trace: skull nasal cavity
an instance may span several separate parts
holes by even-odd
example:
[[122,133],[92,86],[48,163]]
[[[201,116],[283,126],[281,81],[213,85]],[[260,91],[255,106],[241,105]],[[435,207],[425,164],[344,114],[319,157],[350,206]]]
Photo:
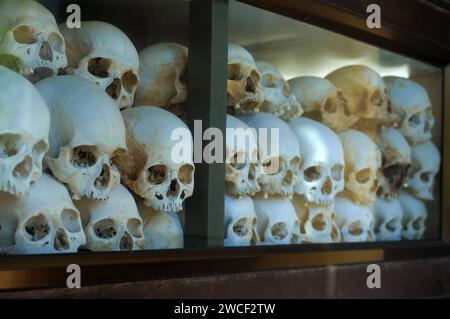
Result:
[[27,156],[18,164],[17,164],[13,171],[13,176],[17,178],[26,178],[31,174],[32,168],[32,159],[28,156]]
[[41,59],[49,61],[53,61],[53,52],[49,42],[45,41],[42,44],[41,49],[40,47],[39,55]]
[[246,84],[245,88],[246,92],[255,93],[256,91],[256,85],[254,81],[251,77],[248,77],[246,81]]
[[312,224],[313,228],[317,231],[321,231],[325,230],[326,226],[326,222],[324,218],[323,214],[317,214],[312,220]]
[[126,251],[133,250],[133,241],[131,237],[128,233],[125,233],[124,237],[123,235],[120,241],[119,248],[122,251]]
[[108,95],[115,100],[119,98],[121,92],[122,86],[121,80],[117,78],[115,78],[111,84],[105,90]]
[[70,247],[68,237],[65,231],[59,228],[54,239],[54,246],[57,251],[68,250]]
[[323,194],[327,194],[327,195],[331,194],[332,190],[332,183],[330,179],[328,178],[324,184],[323,184],[322,188],[322,192]]
[[95,181],[95,187],[98,189],[104,189],[109,185],[110,177],[110,167],[104,164],[102,167],[102,170],[100,175]]
[[179,183],[178,183],[177,179],[173,179],[170,184],[170,186],[167,195],[170,196],[177,196],[178,193],[180,189]]

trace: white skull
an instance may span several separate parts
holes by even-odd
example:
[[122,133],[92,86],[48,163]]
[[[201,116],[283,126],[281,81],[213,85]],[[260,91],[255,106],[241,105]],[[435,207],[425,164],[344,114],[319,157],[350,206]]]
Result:
[[357,204],[365,205],[376,200],[376,192],[378,188],[378,172],[381,167],[381,154],[376,144],[365,134],[355,130],[349,129],[339,134],[345,154],[345,189],[346,195],[350,198]]
[[161,249],[179,249],[184,247],[183,229],[178,216],[177,213],[171,212],[160,212],[155,210],[140,203],[138,205],[138,209],[143,221],[143,227],[145,240],[145,244],[144,246],[146,250]]
[[225,215],[224,223],[225,227],[224,232],[224,246],[228,247],[257,245],[259,241],[259,237],[256,228],[258,222],[258,218],[255,212],[254,204],[251,198],[247,196],[234,197],[225,194]]
[[382,128],[377,137],[377,143],[382,154],[382,168],[379,175],[379,183],[378,196],[389,199],[398,196],[401,189],[406,184],[409,171],[412,165],[411,154],[411,148],[406,140],[397,129],[391,128]]
[[270,113],[286,121],[293,119],[302,115],[303,111],[301,104],[296,99],[295,95],[291,94],[289,85],[284,78],[280,71],[273,66],[265,62],[257,61],[256,64],[261,76],[259,83],[259,86],[263,92],[264,102],[261,108],[262,111]]
[[31,185],[29,194],[25,196],[14,196],[7,193],[0,193],[0,251],[12,254],[39,254],[62,253],[72,253],[77,252],[79,247],[87,242],[81,223],[80,214],[73,204],[66,188],[47,174],[44,174],[40,180]]
[[20,194],[27,193],[32,182],[36,182],[42,174],[42,164],[43,158],[49,147],[48,138],[50,126],[50,115],[46,103],[33,85],[19,75],[10,70],[0,66],[0,86],[2,90],[0,97],[0,191],[8,192],[12,194]]
[[55,177],[67,186],[74,200],[83,197],[97,199],[107,199],[110,191],[120,182],[120,175],[115,166],[111,164],[111,159],[114,154],[125,151],[126,147],[125,136],[125,127],[120,112],[115,106],[113,101],[98,87],[86,80],[76,76],[60,76],[43,80],[36,85],[47,103],[51,114],[50,143],[50,148],[45,158],[46,163]]
[[258,218],[257,230],[261,241],[260,244],[265,245],[279,245],[300,244],[301,242],[300,229],[300,222],[293,205],[288,199],[280,197],[263,198],[259,196],[253,199],[256,214]]
[[146,48],[139,53],[140,66],[139,71],[140,79],[140,83],[136,93],[136,104],[141,105],[166,106],[185,102],[187,95],[187,75],[188,49],[181,45],[174,43],[159,43]]
[[67,59],[65,49],[65,42],[56,23],[54,16],[43,6],[37,2],[32,0],[2,0],[0,3],[0,63],[25,76],[31,81],[36,82],[42,78],[52,76],[57,74],[58,70],[67,66]]
[[347,101],[347,105],[351,115],[354,115],[361,119],[369,119],[384,125],[390,124],[397,119],[391,109],[386,91],[385,84],[382,77],[375,71],[367,66],[359,65],[353,65],[340,68],[327,75],[326,79],[330,80],[335,86],[342,90]]
[[424,200],[431,200],[434,198],[433,194],[436,175],[439,171],[441,163],[441,157],[438,148],[430,141],[426,141],[412,147],[412,167],[408,176],[407,187],[415,196]]
[[305,118],[297,118],[290,122],[291,127],[297,136],[299,142],[300,150],[303,162],[295,189],[295,193],[304,195],[308,201],[321,205],[329,205],[333,202],[336,195],[344,189],[344,154],[342,146],[337,135],[331,129],[316,121]]
[[242,121],[230,115],[227,115],[226,122],[227,127],[226,134],[226,149],[225,172],[225,189],[228,194],[237,196],[240,195],[254,194],[260,190],[260,186],[257,181],[260,175],[260,167],[258,161],[258,150],[255,130],[250,128]]
[[374,231],[374,218],[372,210],[369,206],[363,205],[357,205],[347,198],[342,196],[338,196],[334,204],[334,210],[336,214],[336,222],[341,232],[343,242],[367,242],[375,240]]
[[[301,163],[301,157],[297,137],[288,124],[274,115],[266,113],[256,113],[240,116],[239,119],[246,123],[250,127],[256,129],[257,133],[259,155],[259,159],[261,166],[261,174],[258,179],[261,190],[265,195],[279,195],[291,197],[294,191],[294,186],[297,180]],[[278,133],[272,134],[273,129],[278,130]],[[267,130],[267,134],[262,133],[263,128]]]
[[86,248],[94,252],[105,251],[121,251],[140,250],[144,248],[144,239],[141,219],[133,196],[127,191],[125,187],[120,184],[112,190],[109,199],[103,201],[99,201],[90,199],[82,199],[75,202],[81,214],[83,224],[87,239]]
[[[127,129],[127,153],[119,154],[114,160],[121,173],[122,181],[137,194],[144,199],[145,205],[152,207],[158,211],[172,211],[177,212],[181,210],[183,201],[192,195],[194,187],[193,144],[192,134],[186,125],[177,117],[171,113],[158,107],[146,106],[140,106],[122,111],[122,115]],[[174,153],[181,142],[182,154]],[[181,141],[176,139],[177,133],[181,133]]]
[[255,61],[249,52],[240,46],[233,44],[228,44],[228,61],[227,82],[228,106],[234,109],[236,112],[241,113],[257,112],[261,107],[264,100],[263,92],[259,86],[261,76],[257,68]]
[[400,131],[412,145],[422,142],[431,138],[432,133],[431,131],[435,122],[432,112],[432,107],[431,102],[426,90],[420,84],[404,78],[396,77],[384,77],[392,107],[394,111],[400,119]]
[[329,127],[335,131],[339,132],[351,126],[356,122],[358,118],[350,113],[347,103],[342,91],[334,86],[329,80],[313,76],[301,76],[288,81],[292,92],[297,98],[302,105],[305,111],[304,116],[318,121]]
[[306,201],[302,196],[295,195],[292,202],[294,205],[296,212],[301,224],[300,231],[303,241],[309,243],[335,243],[340,242],[342,237],[336,222],[336,215],[331,206],[322,206]]
[[386,199],[378,198],[374,205],[375,219],[375,233],[377,241],[396,241],[401,240],[402,232],[402,219],[404,213],[399,201],[398,198]]
[[416,198],[410,194],[406,192],[402,192],[399,197],[399,200],[404,212],[402,223],[403,227],[402,238],[409,240],[414,240],[423,239],[425,232],[426,228],[425,223],[428,216],[428,212],[425,203],[421,200]]
[[113,25],[104,22],[94,21],[82,21],[82,28],[68,28],[65,23],[60,25],[61,31],[66,41],[67,48],[68,66],[67,73],[80,76],[98,85],[110,96],[114,99],[117,106],[121,109],[131,107],[134,101],[134,95],[139,83],[139,77],[138,73],[139,65],[139,57],[136,49],[131,41],[123,32]]

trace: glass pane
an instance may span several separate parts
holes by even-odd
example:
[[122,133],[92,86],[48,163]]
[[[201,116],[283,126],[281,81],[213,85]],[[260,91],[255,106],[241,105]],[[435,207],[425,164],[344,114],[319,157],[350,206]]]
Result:
[[[0,9],[0,84],[0,252],[13,255],[71,253],[79,251],[121,251],[183,248],[184,203],[194,192],[192,146],[192,136],[186,124],[185,104],[187,92],[188,28],[189,2],[176,0],[88,1],[28,1],[0,0]],[[171,134],[181,128],[183,140],[174,140]],[[182,155],[170,153],[176,145],[182,149]]]
[[[267,244],[327,243],[432,239],[439,239],[440,201],[440,170],[442,102],[442,70],[432,65],[361,42],[339,34],[235,1],[230,1],[228,65],[228,126],[255,129],[248,144],[232,142],[232,135],[227,141],[230,162],[225,170],[227,180],[225,242],[227,246]],[[245,154],[240,164],[231,164],[231,159],[236,159],[236,154]],[[270,133],[261,134],[264,129]]]

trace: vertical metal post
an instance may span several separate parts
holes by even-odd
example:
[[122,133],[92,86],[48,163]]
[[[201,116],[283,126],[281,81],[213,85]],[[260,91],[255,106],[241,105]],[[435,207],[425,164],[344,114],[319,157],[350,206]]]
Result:
[[[219,128],[224,134],[226,127],[226,105],[227,95],[226,90],[227,66],[228,26],[228,0],[194,0],[190,2],[189,25],[189,51],[188,74],[189,83],[187,105],[188,123],[194,135],[195,142],[200,142],[203,132],[194,133],[194,120],[202,120],[203,131],[210,127]],[[218,247],[223,246],[224,232],[224,163],[205,164],[207,163],[196,164],[194,195],[186,201],[185,218],[185,247]],[[208,143],[202,141],[203,146]]]
[[441,168],[442,172],[442,187],[441,196],[442,200],[441,213],[441,239],[445,244],[450,244],[450,199],[448,195],[450,191],[450,140],[450,65],[443,70],[444,79],[443,84],[443,111],[442,109],[443,116],[442,125],[443,129],[442,148],[442,164]]

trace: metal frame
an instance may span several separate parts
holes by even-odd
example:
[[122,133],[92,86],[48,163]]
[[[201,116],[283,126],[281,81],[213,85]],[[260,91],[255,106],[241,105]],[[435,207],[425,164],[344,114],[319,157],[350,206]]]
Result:
[[[84,253],[61,255],[23,256],[5,256],[0,259],[0,289],[16,289],[66,286],[66,266],[75,263],[82,267],[83,285],[105,282],[117,282],[181,276],[195,276],[204,274],[291,268],[358,263],[363,263],[445,256],[450,255],[450,196],[442,196],[441,240],[412,242],[342,244],[231,248],[221,248],[223,239],[223,213],[224,173],[223,164],[196,165],[196,187],[194,195],[187,203],[186,234],[186,249],[166,251],[144,251],[117,253]],[[196,70],[189,73],[189,89],[188,106],[191,112],[189,124],[193,129],[193,119],[200,119],[212,127],[225,128],[226,96],[226,55],[228,20],[228,0],[193,0],[190,4],[190,43],[189,70]],[[244,0],[249,3],[311,23],[326,27],[345,34],[353,34],[358,28],[342,24],[339,20],[343,14],[351,16],[354,24],[361,23],[362,19],[347,12],[341,13],[327,1],[259,0]],[[448,194],[450,187],[450,148],[444,144],[450,139],[450,125],[443,125],[443,159],[442,194]],[[368,36],[367,42],[376,38],[380,47],[392,48],[394,29],[387,27],[381,31],[372,33],[376,36]],[[445,91],[444,124],[450,122],[450,89],[450,68],[446,68],[444,80]],[[445,67],[438,51],[435,55],[428,60]],[[420,45],[408,42],[404,49]],[[446,63],[450,63],[449,54]]]

